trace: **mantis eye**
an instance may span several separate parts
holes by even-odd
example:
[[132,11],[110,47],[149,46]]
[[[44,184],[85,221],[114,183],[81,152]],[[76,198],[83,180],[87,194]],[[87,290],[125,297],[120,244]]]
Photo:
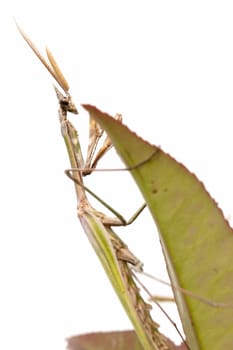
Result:
[[59,102],[61,109],[67,112],[70,112],[76,114],[78,113],[76,108],[74,104],[68,99],[70,98],[65,97],[64,98],[59,101]]

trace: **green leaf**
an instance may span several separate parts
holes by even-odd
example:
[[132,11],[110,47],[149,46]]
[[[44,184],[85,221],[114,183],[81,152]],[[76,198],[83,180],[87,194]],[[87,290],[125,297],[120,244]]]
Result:
[[[174,291],[178,308],[186,336],[191,349],[211,349],[220,350],[233,348],[233,231],[225,219],[222,212],[206,190],[203,184],[188,169],[158,147],[154,146],[143,140],[125,126],[108,115],[89,105],[83,106],[108,134],[115,148],[127,167],[136,167],[131,173],[142,193],[158,228],[169,275],[172,283],[177,286],[184,288],[211,301],[226,304],[221,306],[215,307],[202,302],[192,296],[188,296],[176,289]],[[136,166],[144,161],[141,166]]]

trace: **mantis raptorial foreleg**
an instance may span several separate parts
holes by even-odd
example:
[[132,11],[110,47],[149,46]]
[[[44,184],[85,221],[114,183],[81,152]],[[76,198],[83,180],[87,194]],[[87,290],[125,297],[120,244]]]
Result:
[[[85,166],[85,169],[83,169],[83,175],[89,175],[96,167],[98,162],[103,156],[107,151],[111,149],[112,145],[110,138],[107,135],[101,147],[96,154],[96,149],[100,139],[103,135],[103,131],[97,123],[90,116],[89,125],[89,141]],[[121,122],[122,118],[121,114],[116,114],[115,119]]]

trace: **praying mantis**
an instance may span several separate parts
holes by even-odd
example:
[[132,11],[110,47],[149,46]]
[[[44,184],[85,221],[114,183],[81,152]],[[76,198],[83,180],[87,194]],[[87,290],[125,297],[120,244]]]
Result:
[[[78,205],[77,213],[81,223],[115,290],[132,323],[144,349],[169,349],[166,339],[158,330],[158,326],[152,319],[150,314],[149,305],[142,299],[138,286],[135,282],[135,275],[131,268],[134,267],[142,272],[142,266],[140,262],[128,248],[125,244],[115,233],[112,228],[114,226],[126,225],[127,223],[121,216],[96,196],[84,184],[83,176],[91,173],[96,167],[99,160],[111,147],[111,142],[108,136],[97,154],[95,154],[97,144],[103,133],[103,131],[93,119],[90,119],[89,132],[89,143],[86,162],[84,160],[79,140],[77,131],[68,119],[68,113],[78,114],[77,110],[69,93],[69,86],[54,58],[51,52],[47,49],[48,62],[42,56],[31,41],[22,30],[18,27],[21,34],[63,91],[63,93],[54,85],[59,104],[59,117],[62,135],[66,145],[71,167],[66,173],[74,182]],[[232,304],[228,303],[214,302],[196,294],[181,288],[173,285],[173,288],[202,302],[212,307],[232,308]],[[97,199],[115,214],[116,218],[110,218],[96,210],[91,206],[87,198],[87,193],[89,193]],[[131,223],[140,213],[144,207],[143,205],[128,223]],[[152,155],[136,166],[143,166],[143,163],[148,161]],[[115,118],[121,122],[121,115],[117,114]],[[128,168],[125,170],[132,170]]]
[[[102,156],[111,146],[111,142],[109,138],[106,139],[96,156],[94,157],[97,144],[103,132],[96,122],[90,118],[89,139],[89,143],[87,155],[87,161],[84,160],[79,140],[77,131],[68,119],[68,113],[79,114],[69,92],[69,85],[66,80],[49,49],[46,50],[48,61],[43,57],[29,38],[16,23],[20,33],[37,56],[63,91],[63,93],[56,87],[54,86],[59,105],[59,118],[61,131],[66,147],[70,162],[71,169],[66,172],[69,177],[73,179],[77,200],[77,215],[83,228],[103,267],[128,316],[133,324],[135,331],[142,345],[145,350],[165,350],[169,349],[166,339],[158,330],[159,325],[154,322],[150,314],[150,305],[146,303],[140,294],[139,289],[135,281],[131,266],[133,266],[142,271],[142,266],[140,262],[128,248],[126,244],[116,235],[112,228],[114,226],[127,225],[126,221],[114,211],[116,218],[109,218],[102,213],[94,209],[89,202],[87,196],[87,192],[94,194],[84,185],[83,176],[89,174]],[[131,223],[139,214],[145,206],[144,204],[128,223]],[[121,116],[117,114],[116,118],[121,121]]]

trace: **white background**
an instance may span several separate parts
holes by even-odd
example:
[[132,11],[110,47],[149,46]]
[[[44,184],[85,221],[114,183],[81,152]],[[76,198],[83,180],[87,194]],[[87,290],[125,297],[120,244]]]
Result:
[[[144,138],[161,147],[183,163],[201,179],[230,220],[233,214],[232,195],[233,168],[232,164],[233,68],[233,10],[232,1],[28,1],[1,2],[0,28],[1,36],[0,74],[1,120],[0,154],[1,164],[0,198],[1,223],[0,234],[0,348],[5,350],[12,349],[65,349],[65,337],[86,332],[132,328],[84,234],[76,217],[76,202],[72,184],[63,172],[69,165],[57,118],[57,103],[49,75],[21,38],[13,21],[13,15],[41,50],[48,44],[63,69],[70,83],[72,95],[77,103],[91,103],[112,114],[122,112],[125,123]],[[145,269],[158,277],[167,278],[155,228],[146,210],[132,226],[117,231],[133,251],[145,264]],[[87,181],[90,187],[119,209],[128,218],[140,205],[142,200],[129,175],[125,174],[92,174]],[[81,110],[79,116],[71,118],[78,128],[83,143],[86,143],[88,116]],[[154,307],[154,319],[161,324],[161,330],[179,342],[179,337],[173,328]],[[99,167],[118,167],[120,162],[112,150]],[[149,283],[151,292],[161,294],[170,293],[163,286]],[[175,307],[168,305],[167,309],[172,318],[178,323]]]

